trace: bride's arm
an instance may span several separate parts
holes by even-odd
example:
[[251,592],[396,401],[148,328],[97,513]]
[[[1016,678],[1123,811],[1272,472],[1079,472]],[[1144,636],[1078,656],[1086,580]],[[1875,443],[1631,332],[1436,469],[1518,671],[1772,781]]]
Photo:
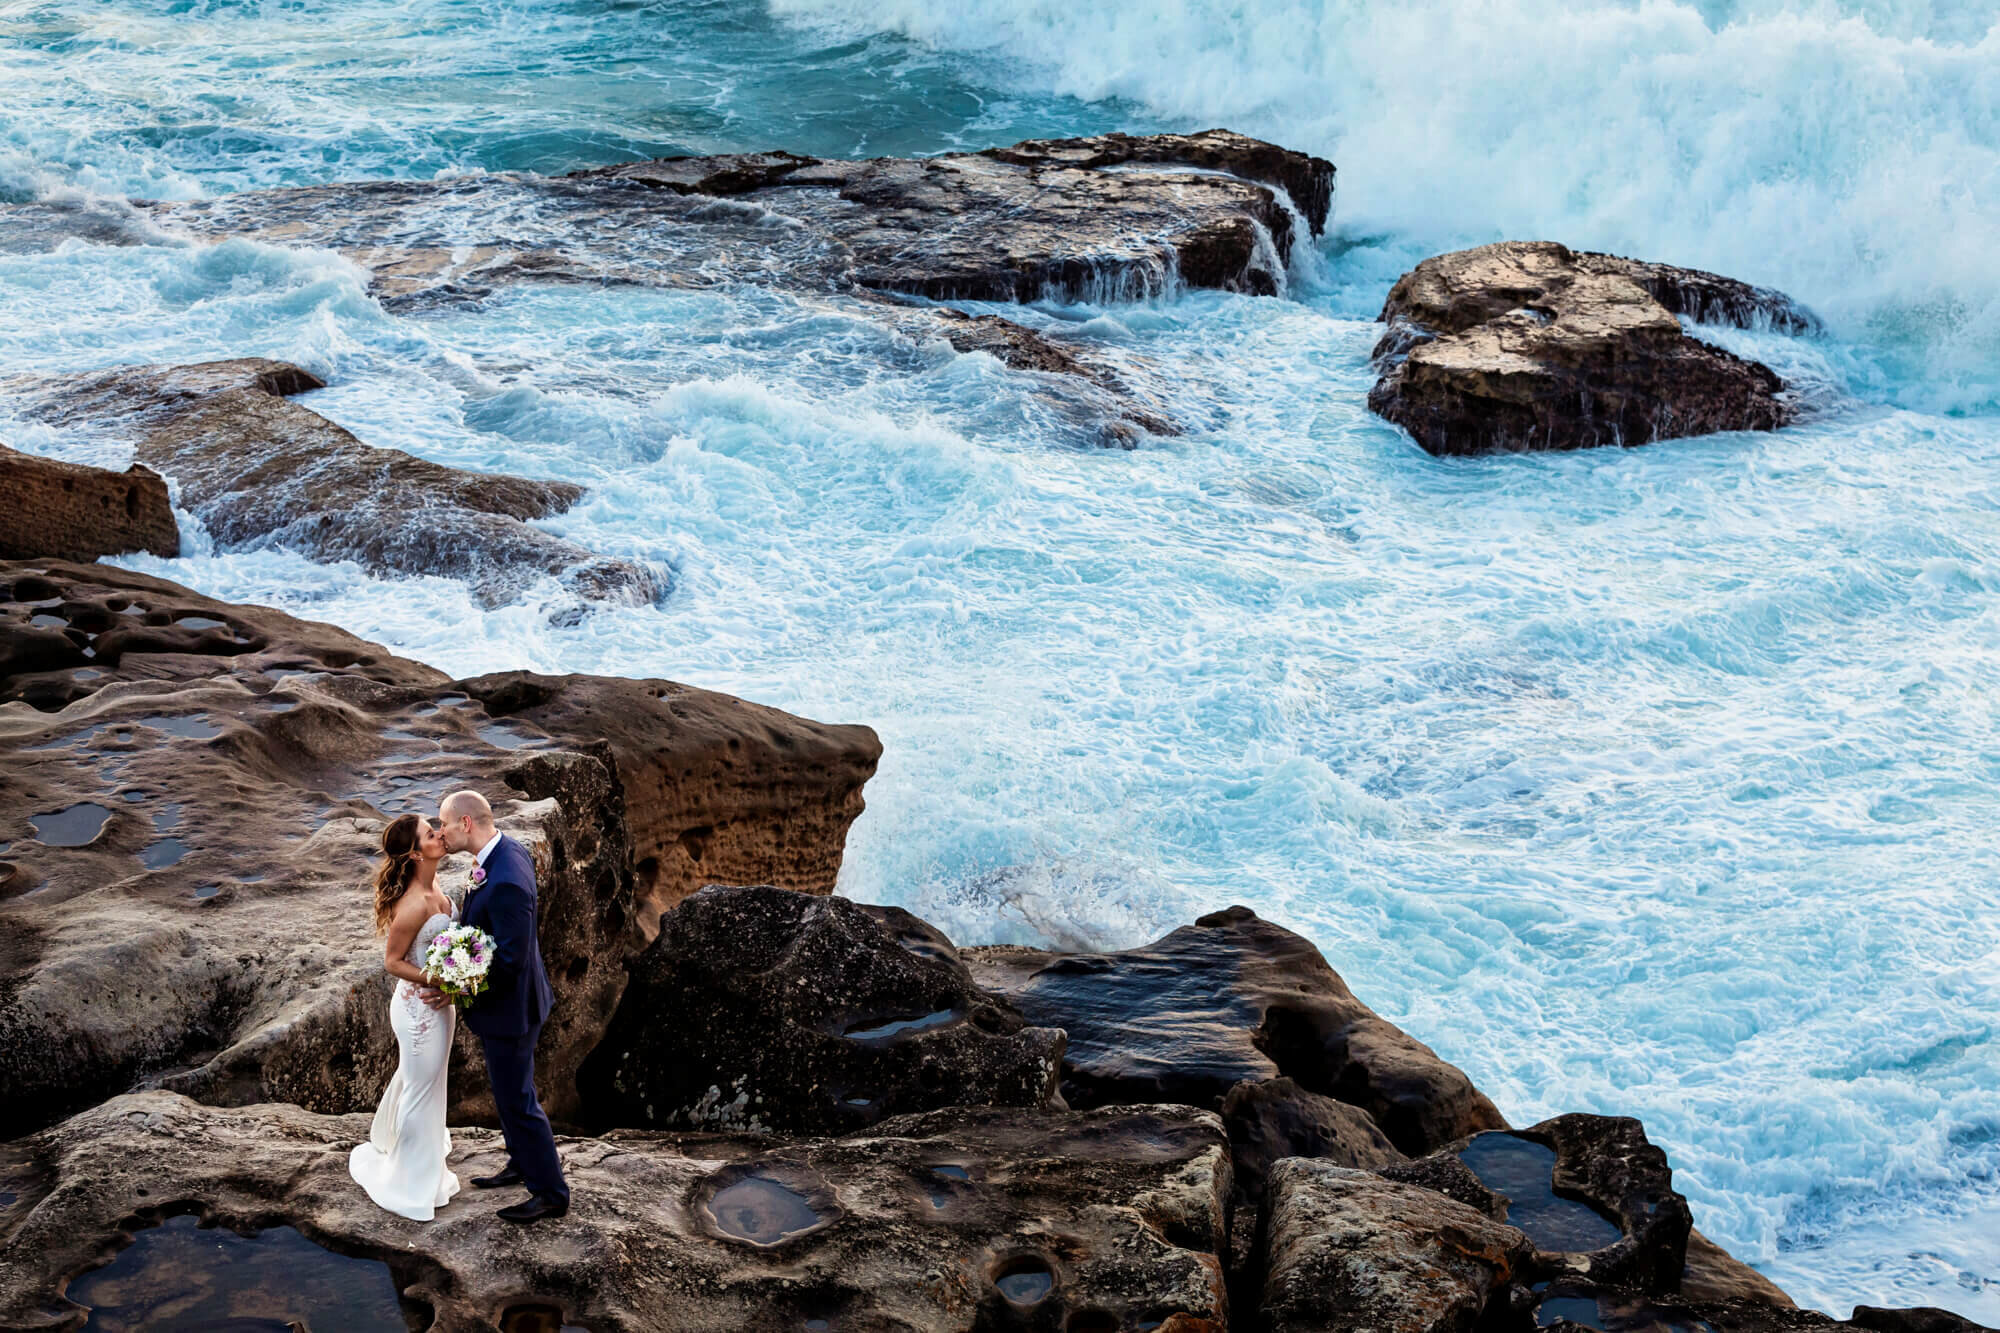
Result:
[[429,985],[428,980],[423,972],[406,960],[406,954],[427,916],[420,910],[412,910],[406,906],[396,912],[386,934],[384,967],[391,975],[418,985]]

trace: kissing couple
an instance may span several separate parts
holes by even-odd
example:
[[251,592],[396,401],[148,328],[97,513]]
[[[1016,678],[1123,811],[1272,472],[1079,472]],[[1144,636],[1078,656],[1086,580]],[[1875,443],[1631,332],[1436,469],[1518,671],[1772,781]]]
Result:
[[[534,1089],[534,1052],[553,1001],[538,943],[536,886],[532,856],[519,842],[498,832],[488,800],[469,789],[445,797],[435,822],[406,813],[386,826],[374,886],[374,924],[385,940],[384,967],[397,982],[390,1000],[390,1022],[398,1043],[399,1065],[375,1112],[369,1138],[350,1153],[350,1173],[378,1206],[408,1218],[426,1222],[460,1190],[447,1161],[452,1145],[446,1125],[446,1080],[460,1006],[426,967],[432,941],[445,930],[470,926],[491,940],[484,988],[463,1005],[464,1023],[480,1040],[509,1160],[502,1171],[470,1182],[479,1189],[525,1185],[530,1197],[498,1211],[501,1219],[522,1224],[565,1215],[570,1197],[549,1123]],[[436,885],[437,870],[446,855],[470,851],[477,863],[462,909]]]

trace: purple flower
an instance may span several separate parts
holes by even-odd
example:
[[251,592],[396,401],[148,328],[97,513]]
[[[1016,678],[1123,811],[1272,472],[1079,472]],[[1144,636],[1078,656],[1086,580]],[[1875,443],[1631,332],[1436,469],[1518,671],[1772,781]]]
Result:
[[483,868],[479,866],[475,866],[471,873],[470,877],[472,884],[476,886],[483,885],[486,879],[486,873]]

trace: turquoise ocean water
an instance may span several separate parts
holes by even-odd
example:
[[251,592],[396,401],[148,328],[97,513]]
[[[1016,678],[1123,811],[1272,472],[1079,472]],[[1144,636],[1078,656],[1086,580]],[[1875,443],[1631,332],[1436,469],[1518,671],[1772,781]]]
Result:
[[[536,597],[481,617],[465,588],[440,580],[385,581],[267,549],[132,562],[211,592],[330,620],[457,673],[513,667],[668,676],[880,731],[889,749],[850,842],[843,891],[924,912],[962,939],[1126,946],[1234,900],[1311,934],[1364,997],[1468,1069],[1518,1124],[1571,1108],[1639,1115],[1668,1150],[1700,1226],[1812,1304],[1932,1303],[2000,1322],[2000,776],[2000,6],[1893,0],[1749,3],[1301,0],[588,3],[583,0],[0,0],[0,198],[187,197],[326,180],[572,168],[633,157],[777,147],[824,155],[922,154],[1046,135],[1227,125],[1331,157],[1342,171],[1333,228],[1275,300],[1198,293],[1146,304],[1012,310],[1164,380],[1190,434],[1125,453],[1086,448],[1020,377],[987,358],[899,344],[876,323],[758,288],[689,293],[521,286],[477,308],[385,313],[339,256],[241,243],[0,252],[0,362],[13,372],[264,353],[303,362],[332,382],[313,404],[368,439],[450,463],[584,481],[592,497],[548,526],[594,549],[668,567],[672,596],[555,626]],[[1709,268],[1788,289],[1828,319],[1826,339],[1710,334],[1814,385],[1829,409],[1793,430],[1552,457],[1435,461],[1363,409],[1375,312],[1394,277],[1428,252],[1506,237],[1541,237]],[[107,463],[104,448],[7,417],[0,440]]]

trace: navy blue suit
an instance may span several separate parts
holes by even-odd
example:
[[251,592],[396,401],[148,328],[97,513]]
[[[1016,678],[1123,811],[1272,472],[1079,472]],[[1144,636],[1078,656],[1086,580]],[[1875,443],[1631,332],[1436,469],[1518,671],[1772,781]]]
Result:
[[487,990],[463,1011],[464,1024],[481,1040],[494,1097],[510,1159],[534,1194],[566,1202],[569,1197],[550,1126],[534,1089],[534,1054],[539,1033],[552,1006],[552,995],[540,953],[537,932],[537,899],[532,857],[517,841],[503,835],[484,864],[485,880],[468,895],[460,916],[463,923],[486,931],[496,941]]

